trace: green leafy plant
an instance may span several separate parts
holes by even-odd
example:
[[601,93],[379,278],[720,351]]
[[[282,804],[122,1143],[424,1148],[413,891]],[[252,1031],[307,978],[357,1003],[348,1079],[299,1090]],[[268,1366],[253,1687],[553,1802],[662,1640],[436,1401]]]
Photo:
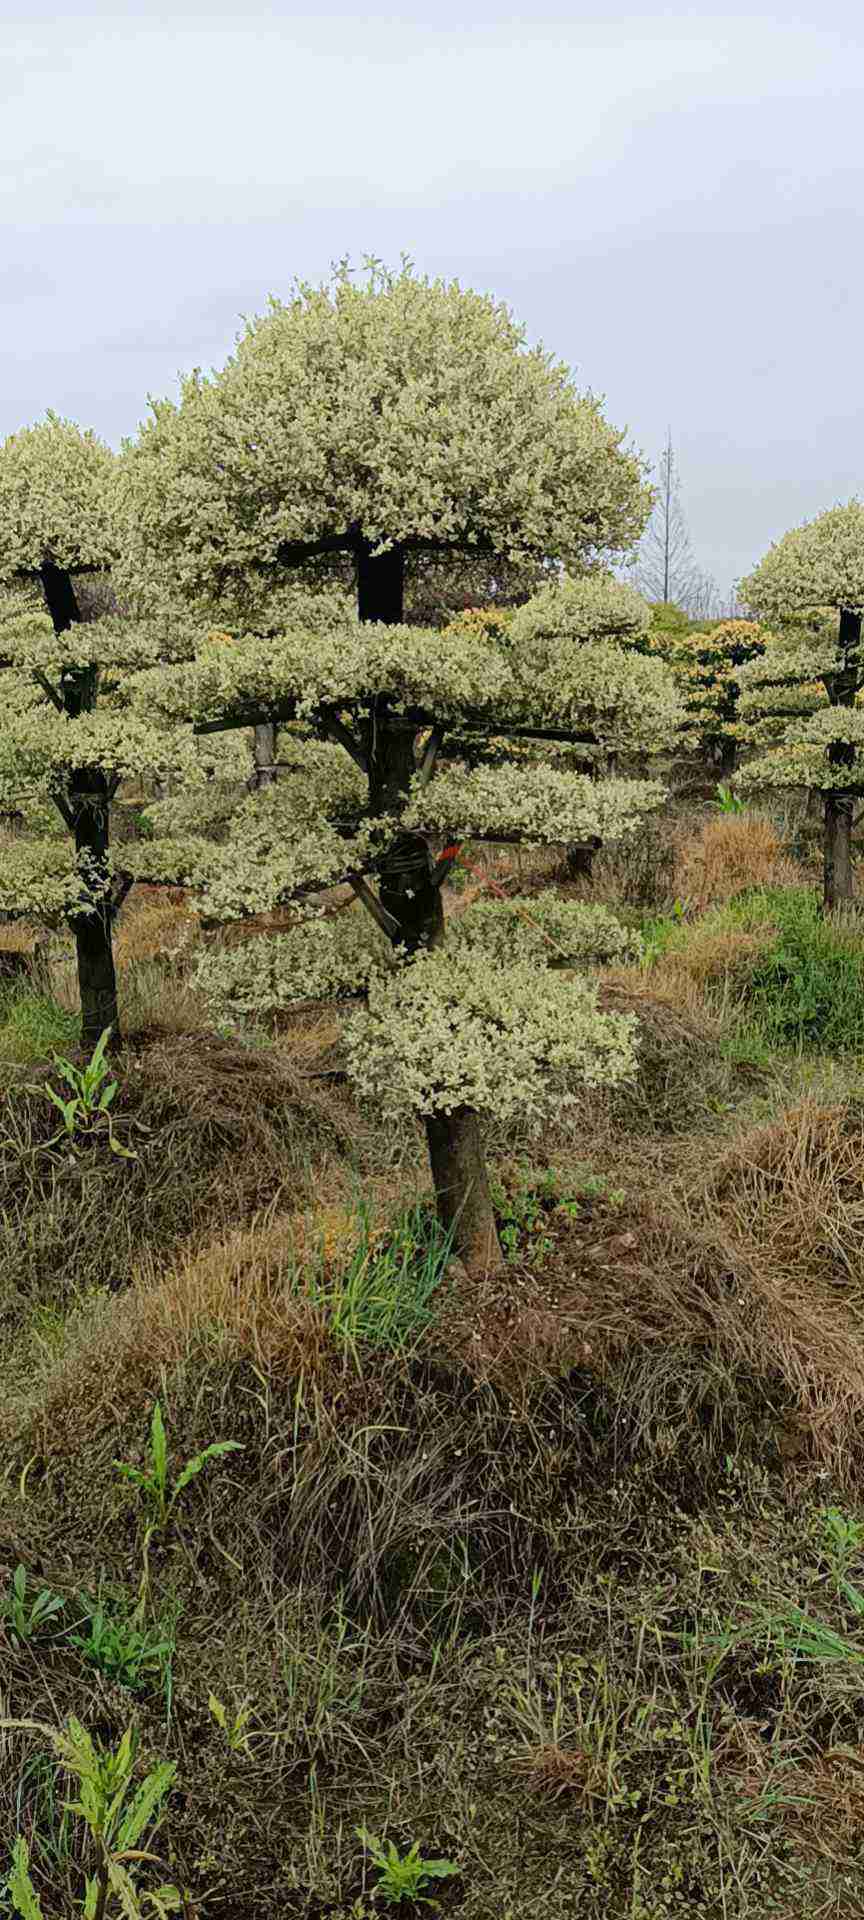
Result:
[[403,1348],[430,1324],[434,1316],[433,1300],[443,1280],[452,1256],[452,1232],[445,1232],[432,1208],[421,1202],[402,1213],[383,1234],[376,1232],[365,1206],[360,1206],[358,1240],[343,1270],[323,1283],[313,1277],[305,1282],[312,1299],[324,1311],[336,1336],[351,1343],[363,1342],[376,1347]]
[[553,1250],[555,1242],[550,1229],[555,1216],[578,1217],[585,1202],[603,1199],[612,1207],[619,1207],[625,1198],[621,1190],[609,1188],[607,1183],[585,1168],[566,1179],[553,1167],[538,1175],[532,1168],[522,1168],[508,1184],[493,1182],[492,1193],[501,1244],[508,1262],[513,1263],[529,1257],[533,1265],[541,1264]]
[[[100,1749],[77,1719],[70,1715],[66,1728],[61,1730],[30,1721],[3,1721],[3,1727],[20,1727],[41,1733],[48,1738],[58,1759],[77,1781],[80,1798],[64,1803],[68,1811],[85,1821],[95,1858],[96,1872],[86,1877],[82,1912],[85,1920],[106,1920],[110,1913],[124,1916],[124,1920],[143,1920],[148,1913],[164,1920],[172,1913],[189,1910],[185,1893],[169,1882],[152,1889],[141,1888],[134,1877],[141,1864],[167,1865],[158,1854],[139,1845],[146,1829],[159,1821],[160,1810],[176,1776],[176,1763],[160,1761],[133,1792],[137,1740],[131,1727],[124,1734],[116,1751]],[[24,1920],[44,1920],[42,1904],[29,1873],[30,1860],[27,1842],[21,1835],[15,1841],[7,1886],[14,1910]]]
[[138,1489],[150,1514],[149,1531],[165,1529],[179,1495],[211,1460],[242,1449],[242,1443],[230,1440],[213,1443],[186,1463],[169,1490],[167,1438],[160,1402],[156,1400],[152,1413],[150,1433],[150,1471],[146,1472],[129,1463],[114,1460],[113,1466]]
[[847,1579],[850,1563],[864,1553],[864,1525],[851,1519],[838,1509],[829,1507],[823,1513],[823,1534],[825,1551],[836,1580],[838,1591],[857,1615],[864,1618],[864,1593]]
[[209,1462],[230,1452],[242,1450],[242,1444],[234,1441],[214,1442],[187,1462],[169,1490],[167,1439],[160,1402],[156,1400],[151,1418],[150,1439],[150,1472],[143,1471],[130,1463],[113,1460],[114,1467],[140,1491],[148,1517],[143,1540],[143,1565],[138,1604],[133,1619],[139,1627],[143,1621],[149,1587],[149,1546],[154,1533],[163,1530],[169,1522],[179,1495]]
[[248,1699],[243,1701],[232,1721],[223,1702],[211,1692],[208,1697],[208,1707],[211,1714],[224,1733],[230,1752],[242,1752],[247,1755],[250,1751],[248,1736],[245,1729],[251,1714],[251,1707]]
[[94,1606],[86,1621],[86,1631],[69,1634],[70,1641],[110,1680],[132,1691],[143,1691],[157,1680],[163,1683],[174,1649],[173,1636],[163,1637],[157,1630],[140,1626],[135,1618],[113,1617],[100,1600]]
[[419,1850],[419,1843],[415,1842],[406,1855],[400,1855],[393,1841],[383,1842],[364,1828],[359,1827],[356,1831],[380,1876],[374,1890],[375,1896],[390,1904],[397,1904],[408,1898],[419,1904],[434,1906],[435,1902],[427,1897],[422,1891],[429,1881],[446,1878],[459,1873],[458,1865],[447,1859],[422,1859]]
[[46,1144],[49,1148],[64,1140],[73,1146],[104,1132],[112,1152],[125,1158],[136,1159],[137,1154],[118,1140],[114,1131],[110,1109],[118,1090],[118,1081],[110,1079],[110,1068],[105,1059],[105,1052],[111,1031],[110,1027],[103,1031],[86,1066],[80,1069],[57,1053],[53,1054],[53,1065],[71,1090],[69,1098],[49,1085],[33,1086],[29,1090],[44,1094],[62,1115],[63,1127]]
[[661,915],[647,918],[643,923],[640,935],[642,946],[641,963],[644,970],[648,970],[665,951],[686,920],[686,904],[677,898],[670,911]]
[[729,815],[739,815],[746,811],[748,802],[730,788],[723,785],[718,785],[714,805],[721,813]]
[[771,1048],[780,1049],[819,1050],[836,1054],[864,1052],[864,951],[860,931],[852,924],[844,926],[824,916],[818,895],[803,888],[752,890],[731,903],[724,916],[727,923],[751,930],[770,925],[776,932],[772,942],[747,973],[743,991],[747,1016]]
[[63,1609],[65,1604],[63,1597],[46,1588],[40,1589],[32,1598],[28,1598],[26,1569],[19,1562],[7,1592],[0,1603],[0,1618],[9,1621],[13,1646],[31,1642]]

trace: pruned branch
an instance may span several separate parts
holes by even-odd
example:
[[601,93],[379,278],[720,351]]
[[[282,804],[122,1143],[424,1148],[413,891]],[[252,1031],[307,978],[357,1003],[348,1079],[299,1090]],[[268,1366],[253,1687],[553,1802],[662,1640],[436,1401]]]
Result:
[[120,909],[135,883],[137,876],[127,873],[115,875],[115,885],[112,892],[111,905],[113,914],[119,913]]
[[361,744],[333,711],[328,710],[322,718],[323,729],[330,739],[345,749],[363,774],[369,774],[369,760]]
[[420,790],[425,789],[433,775],[436,763],[443,745],[444,736],[443,729],[434,727],[432,728],[417,775]]
[[[553,727],[532,727],[525,724],[473,713],[466,708],[460,717],[460,725],[467,731],[476,731],[487,737],[520,738],[555,741],[575,745],[598,745],[595,732]],[[217,719],[194,723],[193,732],[197,736],[242,729],[271,722],[286,723],[296,719],[296,698],[291,698],[264,706],[259,703],[230,709]],[[418,731],[440,726],[440,716],[424,708],[405,708],[398,717],[403,725]]]
[[307,541],[290,541],[282,542],[277,550],[275,558],[277,564],[290,567],[300,565],[311,559],[348,550],[353,550],[357,547],[358,535],[356,529],[348,528],[342,533],[323,536],[317,540]]
[[75,813],[64,797],[55,790],[51,796],[66,825],[70,832],[74,832],[75,826]]
[[44,673],[40,670],[34,669],[34,678],[37,683],[47,695],[57,710],[61,713],[65,713],[66,709],[62,698]]
[[384,907],[362,876],[356,873],[351,873],[346,876],[348,883],[381,930],[391,941],[395,939],[400,930],[398,921]]
[[430,879],[431,886],[437,890],[441,888],[447,879],[458,860],[462,850],[462,844],[447,850],[439,857],[434,866]]

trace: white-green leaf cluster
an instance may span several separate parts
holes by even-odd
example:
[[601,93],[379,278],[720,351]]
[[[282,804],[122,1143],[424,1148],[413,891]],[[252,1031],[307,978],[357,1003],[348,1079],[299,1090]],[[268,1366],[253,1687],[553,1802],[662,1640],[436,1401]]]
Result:
[[741,598],[761,619],[783,621],[798,612],[827,608],[864,610],[864,506],[855,498],[786,533],[770,549],[757,568],[739,584]]
[[657,782],[611,778],[599,780],[551,766],[517,762],[496,766],[467,767],[460,764],[444,767],[426,789],[414,791],[404,824],[443,833],[455,839],[515,838],[540,844],[575,844],[597,838],[604,842],[624,840],[636,831],[645,815],[663,804],[665,789]]
[[613,1086],[635,1071],[636,1023],[634,1016],[600,1011],[595,983],[581,974],[538,969],[531,960],[490,967],[482,950],[442,948],[418,955],[401,973],[370,983],[368,1011],[346,1018],[345,1033],[349,1070],[360,1093],[394,1115],[408,1108],[421,1115],[447,1113],[464,1106],[506,1122],[518,1119],[528,1127],[539,1126],[550,1111],[575,1101],[586,1086]]
[[398,274],[375,273],[363,284],[342,271],[326,286],[298,285],[292,299],[250,322],[221,373],[185,379],[179,406],[160,401],[118,465],[117,506],[123,530],[122,578],[134,585],[159,570],[189,598],[206,596],[233,574],[249,579],[275,564],[284,543],[313,541],[359,529],[373,547],[411,541],[484,545],[513,558],[551,554],[579,567],[598,552],[630,549],[641,534],[652,503],[643,464],[608,423],[595,396],[576,392],[569,370],[539,347],[532,349],[504,305],[456,284],[417,278],[407,266]]
[[448,924],[448,949],[484,953],[490,966],[517,959],[540,966],[571,967],[628,962],[639,958],[643,946],[638,933],[624,926],[614,913],[602,903],[562,899],[551,892],[537,897],[481,898],[462,913],[451,917]]
[[117,550],[111,503],[116,455],[94,435],[49,412],[44,421],[9,436],[0,447],[0,581],[11,582],[20,574],[38,571],[47,560],[66,570],[109,566]]
[[650,627],[650,607],[632,587],[599,572],[581,579],[564,578],[547,586],[515,612],[507,633],[507,650],[514,676],[513,706],[529,723],[591,731],[607,748],[658,751],[671,745],[685,715],[677,678],[664,661],[632,651]]
[[366,993],[372,979],[394,969],[393,948],[359,904],[330,917],[267,936],[250,938],[230,947],[211,946],[203,951],[194,970],[193,984],[217,1011],[237,1017],[255,1017],[289,1010],[297,1004],[354,997]]
[[[359,904],[325,919],[315,920],[263,938],[255,937],[229,947],[209,945],[196,963],[194,985],[222,1013],[245,1018],[287,1010],[301,1002],[352,998],[366,994],[372,981],[399,970],[403,960]],[[577,967],[636,959],[641,949],[640,939],[601,904],[562,900],[552,897],[477,901],[460,914],[448,916],[446,953],[485,955],[486,965],[508,964],[516,958],[541,970],[547,967]]]

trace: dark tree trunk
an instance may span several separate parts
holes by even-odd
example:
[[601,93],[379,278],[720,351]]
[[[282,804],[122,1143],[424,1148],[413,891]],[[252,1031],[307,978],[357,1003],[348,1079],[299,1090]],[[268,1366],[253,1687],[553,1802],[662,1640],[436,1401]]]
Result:
[[59,568],[51,562],[45,562],[40,569],[40,576],[47,608],[57,635],[61,633],[82,620],[69,570]]
[[104,1030],[111,1027],[110,1049],[117,1048],[120,1039],[117,988],[112,939],[113,908],[110,897],[99,894],[99,882],[107,873],[109,803],[106,778],[100,769],[73,775],[70,798],[74,818],[76,851],[96,878],[96,897],[94,907],[88,912],[72,916],[71,923],[75,938],[82,1025],[82,1048],[90,1054]]
[[252,790],[259,790],[275,782],[276,776],[275,760],[276,748],[276,723],[258,723],[254,729],[253,754],[254,768],[249,784]]
[[729,779],[735,773],[737,764],[737,741],[727,736],[720,741],[717,763],[719,772],[724,780]]
[[[397,833],[385,852],[379,868],[379,896],[382,907],[397,921],[399,931],[393,937],[396,944],[404,945],[409,953],[440,944],[444,936],[444,920],[440,889],[433,881],[433,863],[427,840],[422,834],[407,832]],[[382,709],[369,726],[366,742],[370,781],[370,809],[374,815],[401,815],[416,767],[414,748],[415,730],[403,724],[400,716]]]
[[602,843],[599,837],[594,836],[590,843],[568,845],[566,852],[566,867],[569,878],[592,878],[595,860]]
[[824,817],[824,911],[830,912],[851,901],[853,892],[851,841],[853,813],[853,801],[851,797],[827,792],[825,796]]
[[[438,1211],[444,1229],[454,1228],[454,1248],[471,1274],[497,1269],[504,1263],[495,1223],[478,1115],[472,1109],[462,1108],[450,1115],[427,1116],[426,1130]],[[445,930],[440,888],[433,883],[433,861],[424,836],[407,832],[396,835],[379,870],[379,900],[399,928],[392,938],[411,953],[443,943]],[[369,766],[371,812],[377,815],[401,815],[415,769],[415,729],[408,726],[382,702],[366,728],[364,743]],[[404,618],[404,554],[399,545],[373,559],[367,542],[357,548],[358,616],[363,621],[397,624]]]
[[[96,885],[93,911],[71,915],[70,922],[75,939],[82,1026],[81,1040],[84,1051],[92,1052],[104,1029],[111,1027],[110,1048],[117,1048],[120,1038],[116,980],[112,942],[113,906],[109,895],[101,891],[100,882],[107,878],[110,804],[106,774],[100,769],[77,770],[71,778],[68,797],[78,859],[83,857]],[[81,617],[70,573],[46,561],[39,570],[47,608],[58,636],[70,629]],[[66,684],[66,709],[74,719],[84,706],[74,675]]]
[[[426,839],[421,834],[398,833],[387,850],[379,872],[379,896],[382,906],[399,924],[393,942],[404,945],[409,953],[440,944],[445,931],[440,889],[433,884],[433,864]],[[414,745],[417,730],[382,703],[365,730],[364,743],[369,765],[370,807],[372,814],[401,816],[416,768]],[[367,543],[362,541],[357,552],[358,613],[361,620],[390,625],[402,622],[404,606],[404,553],[399,545],[374,558]]]
[[[851,841],[854,804],[853,794],[840,790],[826,790],[824,815],[823,866],[824,881],[823,896],[824,911],[829,912],[852,901],[853,883]],[[848,609],[841,609],[838,648],[842,658],[840,669],[831,681],[831,705],[846,711],[853,709],[858,687],[860,665],[858,655],[861,637],[861,614]],[[853,745],[840,742],[828,747],[828,758],[830,766],[850,769],[850,783],[853,777],[855,749]]]
[[398,543],[384,553],[373,557],[369,543],[362,539],[357,546],[357,590],[358,616],[360,620],[385,624],[400,624],[404,616],[404,550]]
[[453,1248],[471,1276],[500,1270],[503,1265],[503,1256],[497,1232],[478,1116],[472,1108],[460,1107],[450,1114],[434,1114],[426,1118],[426,1132],[438,1213],[442,1226],[453,1233]]

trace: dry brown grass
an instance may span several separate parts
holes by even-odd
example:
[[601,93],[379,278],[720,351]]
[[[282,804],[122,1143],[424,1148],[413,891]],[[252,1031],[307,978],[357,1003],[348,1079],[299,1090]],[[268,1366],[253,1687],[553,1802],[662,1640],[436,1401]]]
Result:
[[140,961],[180,957],[192,945],[199,931],[199,918],[192,908],[183,889],[138,884],[132,891],[119,914],[114,940],[115,959],[119,972]]
[[573,1794],[584,1802],[592,1797],[605,1798],[605,1785],[602,1774],[589,1755],[577,1749],[566,1749],[556,1745],[541,1745],[531,1749],[513,1763],[514,1771],[523,1777],[530,1790],[556,1800],[564,1794]]
[[251,1049],[234,1045],[212,1034],[174,1035],[141,1033],[118,1058],[119,1091],[113,1110],[119,1136],[138,1156],[131,1161],[117,1159],[98,1139],[74,1161],[43,1149],[54,1130],[54,1110],[38,1086],[51,1069],[18,1069],[4,1108],[4,1129],[0,1143],[0,1318],[17,1325],[31,1301],[68,1301],[83,1285],[124,1287],[147,1248],[167,1265],[175,1249],[193,1235],[206,1242],[227,1226],[243,1226],[271,1206],[285,1212],[308,1205],[313,1190],[320,1197],[362,1157],[367,1136],[353,1108],[326,1085],[303,1079],[279,1048]]
[[776,938],[775,930],[769,926],[750,931],[734,929],[723,930],[696,926],[688,932],[687,942],[679,948],[671,948],[661,956],[652,972],[652,985],[657,989],[658,977],[675,993],[680,995],[683,981],[692,982],[698,988],[742,977],[754,967]]
[[[706,1137],[652,1181],[650,1158],[619,1212],[593,1208],[559,1230],[555,1255],[540,1271],[463,1291],[452,1321],[438,1334],[480,1380],[492,1381],[523,1402],[541,1379],[561,1378],[573,1366],[605,1384],[619,1402],[627,1428],[637,1436],[664,1434],[663,1446],[687,1448],[699,1427],[725,1432],[729,1446],[756,1422],[772,1455],[834,1474],[839,1485],[857,1486],[864,1470],[864,1187],[864,1110],[848,1106],[828,1109],[806,1100],[772,1125],[749,1130],[732,1148]],[[626,1182],[632,1164],[607,1151],[603,1165]]]
[[[44,1459],[77,1447],[83,1435],[115,1422],[120,1425],[138,1408],[151,1403],[165,1375],[187,1367],[196,1356],[216,1356],[229,1363],[247,1359],[272,1381],[318,1378],[336,1358],[322,1314],[297,1290],[297,1265],[302,1236],[291,1216],[278,1216],[227,1232],[200,1247],[185,1248],[167,1273],[153,1254],[144,1254],[129,1290],[89,1307],[69,1321],[62,1358],[49,1364],[29,1391],[33,1436]],[[28,1425],[26,1400],[18,1406],[19,1431]]]
[[692,909],[703,911],[710,906],[724,903],[746,887],[785,886],[800,883],[800,870],[783,854],[779,835],[771,822],[755,814],[718,816],[708,821],[695,833],[682,838],[676,846],[673,885],[675,894]]

